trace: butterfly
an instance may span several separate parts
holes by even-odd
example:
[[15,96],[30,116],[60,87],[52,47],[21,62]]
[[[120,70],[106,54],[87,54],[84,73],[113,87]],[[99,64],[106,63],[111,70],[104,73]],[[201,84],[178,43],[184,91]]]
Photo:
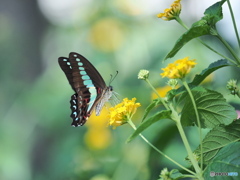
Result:
[[83,126],[91,115],[95,108],[96,116],[100,115],[100,112],[105,103],[111,98],[113,91],[112,86],[106,86],[106,84],[99,72],[96,69],[86,58],[79,54],[71,51],[68,58],[64,57],[58,57],[58,61],[61,68],[65,74],[71,86],[75,93],[71,96],[70,105],[72,112],[70,116],[73,119],[72,126],[76,127]]

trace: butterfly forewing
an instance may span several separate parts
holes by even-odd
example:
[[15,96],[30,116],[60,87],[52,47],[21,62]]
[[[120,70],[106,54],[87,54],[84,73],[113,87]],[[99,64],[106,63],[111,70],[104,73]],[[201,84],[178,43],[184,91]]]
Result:
[[[98,71],[96,69],[86,58],[79,54],[75,53],[70,53],[69,56],[69,60],[71,64],[75,67],[79,66],[84,69],[84,70],[90,78],[90,79],[96,87],[102,88],[102,89],[106,88],[106,85],[102,77]],[[78,70],[74,71],[77,73],[79,73]],[[81,64],[82,62],[82,66]]]
[[91,114],[95,107],[98,116],[103,105],[111,96],[112,88],[107,87],[103,79],[99,73],[91,63],[85,58],[79,54],[75,53],[70,53],[69,58],[61,57],[59,59],[59,64],[61,68],[64,72],[72,88],[76,92],[71,97],[70,103],[72,112],[71,115],[73,121],[72,125],[75,126],[83,125]]
[[61,68],[65,74],[68,80],[70,85],[71,85],[72,89],[75,90],[73,83],[72,67],[71,63],[70,63],[68,58],[64,57],[60,57],[58,60],[59,64]]

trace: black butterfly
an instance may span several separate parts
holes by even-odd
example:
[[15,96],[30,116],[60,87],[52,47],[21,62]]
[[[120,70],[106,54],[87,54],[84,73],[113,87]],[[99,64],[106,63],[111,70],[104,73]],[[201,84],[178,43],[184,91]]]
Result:
[[84,125],[92,113],[95,108],[97,117],[99,115],[102,108],[105,103],[109,100],[112,95],[112,86],[106,86],[105,82],[99,73],[96,69],[86,58],[79,54],[71,51],[68,58],[64,57],[59,57],[58,61],[61,68],[64,72],[72,88],[75,92],[71,97],[70,103],[71,105],[70,107],[72,111],[71,116],[73,120],[72,125],[76,127]]

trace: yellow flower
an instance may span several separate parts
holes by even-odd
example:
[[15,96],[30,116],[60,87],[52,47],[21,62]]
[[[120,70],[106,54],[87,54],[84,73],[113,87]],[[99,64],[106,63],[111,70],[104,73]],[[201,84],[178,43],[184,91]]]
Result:
[[118,126],[122,125],[128,122],[128,121],[135,113],[137,109],[137,108],[141,106],[140,103],[135,103],[136,99],[137,98],[132,98],[132,100],[127,99],[129,98],[124,98],[122,102],[116,105],[116,106],[109,109],[110,110],[109,115],[110,120],[109,121],[109,125],[114,127],[115,129]]
[[178,60],[173,63],[169,64],[166,68],[162,68],[162,69],[164,72],[160,74],[163,77],[167,77],[171,79],[181,79],[185,77],[185,75],[189,73],[191,69],[192,68],[197,64],[195,59],[191,60],[189,60],[189,57],[184,57],[186,58],[180,59]]
[[168,21],[175,19],[177,18],[175,17],[178,17],[181,11],[181,5],[180,1],[182,0],[178,0],[174,1],[174,3],[172,3],[171,7],[164,10],[164,13],[159,13],[157,16],[157,17],[162,19]]

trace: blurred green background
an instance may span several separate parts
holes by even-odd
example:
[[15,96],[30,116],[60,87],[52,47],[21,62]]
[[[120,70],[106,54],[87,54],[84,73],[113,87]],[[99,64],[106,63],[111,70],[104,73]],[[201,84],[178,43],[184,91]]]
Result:
[[[69,101],[73,92],[58,64],[57,59],[61,56],[68,56],[69,52],[78,52],[91,61],[102,75],[108,85],[110,79],[110,75],[119,70],[119,74],[112,84],[116,92],[120,94],[120,99],[126,97],[131,98],[135,97],[142,105],[135,117],[137,125],[144,109],[152,101],[152,93],[150,89],[144,82],[137,79],[137,75],[140,69],[150,69],[150,79],[156,88],[163,88],[167,79],[163,79],[159,76],[161,72],[160,68],[165,67],[167,63],[188,56],[192,59],[197,59],[198,64],[191,77],[196,73],[200,73],[209,63],[222,58],[220,58],[195,41],[189,43],[172,59],[162,64],[162,60],[174,44],[176,40],[185,30],[174,21],[167,22],[157,18],[156,15],[169,7],[172,1],[151,0],[147,1],[139,0],[39,0],[0,0],[0,96],[0,180],[76,180],[153,180],[157,179],[162,168],[167,166],[169,170],[176,167],[158,154],[139,138],[128,144],[124,143],[126,139],[133,131],[127,124],[116,129],[106,126],[107,120],[107,108],[103,110],[102,116],[98,117],[94,115],[89,119],[85,126],[76,128],[70,126],[71,123]],[[186,166],[189,164],[184,160],[186,153],[174,126],[171,122],[163,121],[155,124],[143,133],[151,142],[171,157]],[[225,88],[226,81],[230,78],[239,78],[236,69],[225,68],[211,76],[206,87],[221,91],[229,101],[235,102]],[[189,26],[203,15],[204,9],[217,1],[197,1],[192,0],[183,2],[182,18]],[[229,17],[228,11],[224,20],[218,23],[219,30],[231,45],[236,46],[236,43]],[[195,128],[187,128],[187,133],[190,137],[191,147],[196,148],[198,144],[198,137]],[[209,44],[226,53],[216,39],[205,37]],[[237,7],[236,3],[233,7]]]

